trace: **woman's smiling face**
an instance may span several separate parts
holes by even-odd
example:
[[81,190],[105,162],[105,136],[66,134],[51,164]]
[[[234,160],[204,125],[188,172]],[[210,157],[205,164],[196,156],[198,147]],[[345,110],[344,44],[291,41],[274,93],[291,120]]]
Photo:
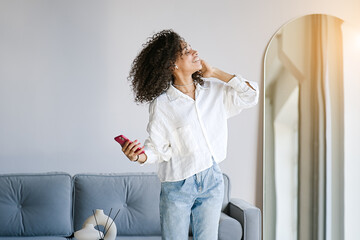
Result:
[[196,50],[192,49],[190,45],[185,42],[182,42],[182,46],[183,50],[182,49],[181,55],[179,55],[175,63],[178,68],[176,70],[183,72],[185,74],[192,74],[197,71],[201,70],[202,67],[200,59]]

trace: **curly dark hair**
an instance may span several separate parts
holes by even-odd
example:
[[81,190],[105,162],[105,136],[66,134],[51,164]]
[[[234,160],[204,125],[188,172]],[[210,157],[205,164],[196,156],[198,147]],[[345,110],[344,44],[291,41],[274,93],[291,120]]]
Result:
[[[143,45],[143,49],[141,51],[133,61],[128,79],[131,83],[132,89],[135,95],[135,101],[139,103],[144,103],[152,101],[168,89],[170,85],[174,80],[173,71],[177,57],[181,56],[184,48],[185,48],[182,43],[186,41],[171,29],[167,30],[163,30],[155,34]],[[201,78],[201,72],[198,71],[191,75],[194,81],[202,85],[203,81]]]

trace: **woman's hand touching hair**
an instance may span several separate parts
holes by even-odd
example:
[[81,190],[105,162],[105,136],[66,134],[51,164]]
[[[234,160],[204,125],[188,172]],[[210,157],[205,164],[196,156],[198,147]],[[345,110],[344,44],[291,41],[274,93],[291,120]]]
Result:
[[207,78],[211,77],[216,78],[224,82],[229,82],[235,75],[227,73],[215,67],[213,67],[209,64],[203,60],[201,60],[202,68],[200,72],[201,72],[202,77]]
[[200,70],[201,72],[201,76],[205,78],[208,78],[213,77],[213,76],[215,69],[202,59],[201,58],[202,69]]

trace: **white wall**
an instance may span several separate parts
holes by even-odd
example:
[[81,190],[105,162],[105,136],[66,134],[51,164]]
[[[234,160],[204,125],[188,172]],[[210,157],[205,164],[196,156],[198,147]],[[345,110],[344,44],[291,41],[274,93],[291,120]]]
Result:
[[[360,0],[312,0],[294,1],[276,0],[232,1],[228,0],[218,1],[201,0],[197,1],[142,0],[96,1],[58,1],[27,1],[1,0],[0,7],[0,173],[62,171],[73,174],[81,172],[122,172],[155,171],[155,166],[141,167],[126,160],[119,147],[113,140],[113,136],[122,133],[142,141],[146,138],[147,107],[135,104],[126,78],[132,61],[149,35],[165,28],[172,28],[183,36],[210,63],[231,73],[235,72],[262,84],[264,52],[271,37],[283,24],[294,18],[311,13],[323,13],[337,16],[360,28]],[[262,199],[262,102],[254,108],[246,111],[229,121],[229,136],[228,159],[221,164],[223,171],[229,174],[232,180],[232,196],[242,198],[261,207]]]
[[354,29],[353,26],[344,24],[343,26],[344,38],[343,47],[344,45],[344,87],[345,97],[344,95],[345,107],[344,111],[345,113],[344,120],[345,124],[344,133],[344,152],[345,150],[344,177],[345,187],[344,191],[345,197],[344,201],[345,207],[345,225],[345,239],[354,239],[358,238],[358,234],[360,209],[360,189],[358,185],[360,182],[360,163],[359,159],[360,153],[359,143],[360,133],[360,127],[359,123],[360,115],[360,94],[360,70],[359,66],[360,60],[360,28]]

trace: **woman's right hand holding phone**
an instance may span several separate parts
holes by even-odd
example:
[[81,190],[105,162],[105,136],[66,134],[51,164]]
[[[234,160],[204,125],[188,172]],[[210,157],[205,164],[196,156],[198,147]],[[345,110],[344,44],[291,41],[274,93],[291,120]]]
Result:
[[144,151],[144,146],[142,147],[138,146],[141,144],[136,140],[132,142],[128,140],[128,142],[127,140],[122,148],[122,150],[129,160],[134,162],[138,161],[140,163],[144,163],[147,159],[147,157],[145,153],[140,153]]

